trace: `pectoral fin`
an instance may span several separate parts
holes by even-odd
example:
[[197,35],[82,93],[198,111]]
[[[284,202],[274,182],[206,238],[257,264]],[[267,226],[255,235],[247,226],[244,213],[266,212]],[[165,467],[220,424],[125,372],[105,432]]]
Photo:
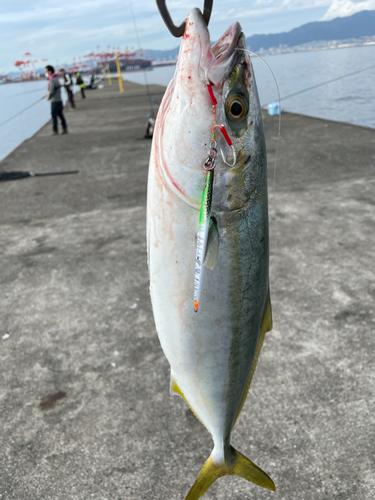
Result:
[[207,243],[207,248],[203,264],[207,268],[213,270],[216,264],[219,248],[219,236],[217,226],[215,220],[211,219],[210,227],[209,229]]

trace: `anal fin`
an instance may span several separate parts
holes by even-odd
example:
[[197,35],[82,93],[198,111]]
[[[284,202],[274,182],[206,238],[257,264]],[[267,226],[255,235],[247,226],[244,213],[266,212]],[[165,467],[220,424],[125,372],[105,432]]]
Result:
[[182,397],[196,417],[201,423],[205,426],[201,419],[199,417],[196,413],[180,388],[171,370],[170,383],[170,393],[173,397],[173,395],[178,395]]
[[172,396],[177,395],[181,396],[184,400],[185,399],[183,394],[179,387],[177,382],[171,370],[170,377],[170,393]]

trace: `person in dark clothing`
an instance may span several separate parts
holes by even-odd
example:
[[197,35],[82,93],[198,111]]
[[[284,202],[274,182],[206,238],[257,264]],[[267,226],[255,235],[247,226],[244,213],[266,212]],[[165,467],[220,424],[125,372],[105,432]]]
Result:
[[63,76],[64,80],[64,86],[67,92],[68,98],[69,101],[72,109],[75,109],[76,107],[74,100],[73,91],[73,82],[70,74],[63,69],[60,70]]
[[67,125],[63,112],[63,106],[61,98],[61,87],[58,78],[58,76],[52,66],[46,66],[46,71],[45,75],[48,80],[48,92],[46,96],[46,99],[51,101],[51,110],[53,126],[53,135],[58,135],[58,123],[57,118],[60,118],[63,130],[62,134],[68,134]]
[[76,75],[76,84],[79,85],[81,92],[82,98],[85,98],[85,85],[83,80],[79,72],[77,72]]
[[144,137],[146,139],[152,139],[153,137],[154,130],[155,126],[155,118],[150,114],[148,114],[148,118],[146,126],[146,131]]
[[95,75],[96,74],[92,73],[90,78],[90,82],[88,86],[86,86],[86,89],[95,89],[97,88],[95,84]]

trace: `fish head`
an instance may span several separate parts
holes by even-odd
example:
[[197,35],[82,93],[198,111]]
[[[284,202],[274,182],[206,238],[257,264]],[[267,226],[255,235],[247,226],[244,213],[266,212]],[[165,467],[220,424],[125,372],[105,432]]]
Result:
[[[219,127],[214,129],[218,155],[215,159],[215,175],[212,206],[213,210],[231,211],[240,209],[248,204],[249,200],[257,196],[257,187],[265,183],[259,182],[259,176],[266,176],[265,157],[265,146],[262,117],[252,64],[246,48],[246,39],[239,23],[232,24],[218,41],[211,47],[210,35],[200,9],[193,9],[186,21],[186,27],[181,46],[174,76],[168,88],[159,111],[155,142],[164,178],[170,189],[192,207],[199,209],[205,178],[204,164],[209,155],[214,123],[214,109],[207,85],[212,88],[217,103],[215,111],[216,117],[216,124],[224,127],[232,141],[233,147],[229,146]],[[232,168],[226,164],[220,154],[220,149],[230,166],[234,161],[232,148],[234,149],[236,161]]]

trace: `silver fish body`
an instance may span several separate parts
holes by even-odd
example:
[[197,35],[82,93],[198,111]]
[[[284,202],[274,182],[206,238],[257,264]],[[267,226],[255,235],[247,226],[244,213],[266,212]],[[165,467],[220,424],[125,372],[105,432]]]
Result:
[[[246,41],[238,23],[230,27],[211,50],[208,32],[199,9],[194,9],[189,15],[174,78],[169,85],[159,111],[155,129],[149,170],[147,216],[148,254],[151,297],[156,327],[163,350],[171,366],[171,390],[181,395],[212,435],[214,449],[187,498],[191,500],[199,498],[218,477],[227,474],[235,474],[273,490],[273,482],[267,475],[230,445],[230,434],[244,402],[265,333],[272,325],[269,291],[268,266],[269,254],[266,153],[262,117],[252,65],[246,50]],[[196,244],[200,204],[206,173],[202,167],[210,144],[213,110],[207,87],[207,80],[211,84],[218,102],[216,122],[224,125],[232,139],[237,158],[235,166],[231,168],[218,159],[215,170],[208,249],[199,310],[196,315],[193,305]],[[227,156],[231,151],[218,131],[217,140]]]

